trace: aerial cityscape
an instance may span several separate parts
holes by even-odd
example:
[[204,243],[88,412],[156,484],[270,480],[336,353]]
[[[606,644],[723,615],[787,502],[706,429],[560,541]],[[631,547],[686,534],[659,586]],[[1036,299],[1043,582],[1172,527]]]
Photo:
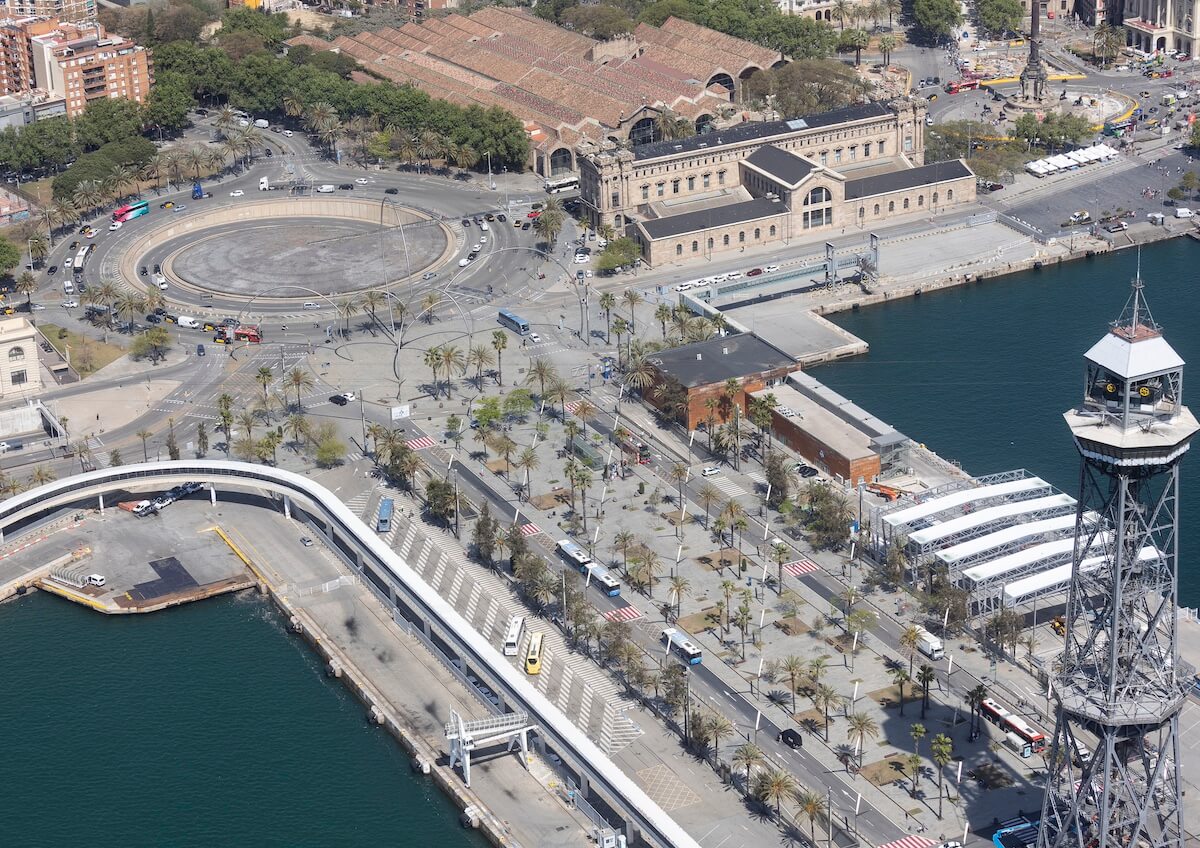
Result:
[[[1167,4],[996,0],[726,0],[308,3],[291,0],[20,0],[0,20],[0,601],[12,677],[0,713],[12,730],[0,786],[21,844],[354,844],[730,848],[779,844],[819,848],[1179,848],[1200,843],[1200,740],[1200,574],[1186,559],[1200,537],[1200,494],[1185,458],[1198,425],[1184,394],[1184,372],[1200,353],[1189,323],[1200,228],[1200,66],[1190,18]],[[70,814],[45,815],[50,794],[72,798]]]

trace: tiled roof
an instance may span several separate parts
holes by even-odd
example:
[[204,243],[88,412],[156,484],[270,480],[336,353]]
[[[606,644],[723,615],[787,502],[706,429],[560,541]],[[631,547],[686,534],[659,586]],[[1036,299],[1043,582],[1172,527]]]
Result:
[[737,56],[749,64],[762,68],[769,68],[781,58],[779,53],[745,40],[709,29],[679,18],[669,17],[662,25],[661,29],[726,54]]
[[891,172],[855,180],[848,180],[845,185],[845,198],[849,200],[872,196],[900,190],[934,184],[939,182],[974,176],[962,160],[950,160],[919,167]]
[[743,161],[760,170],[786,186],[795,186],[808,176],[816,167],[813,162],[771,145],[763,145]]
[[571,32],[527,13],[522,10],[493,6],[484,8],[471,16],[487,26],[494,27],[497,31],[515,34],[546,45],[558,52],[567,52],[581,57],[597,43],[592,40]]
[[777,199],[764,197],[691,212],[686,212],[658,219],[639,221],[637,225],[641,227],[651,239],[656,239],[692,233],[712,228],[744,223],[786,213],[788,208]]
[[287,40],[283,42],[289,46],[306,46],[321,52],[330,50],[333,45],[328,41],[321,39],[309,34],[305,33]]

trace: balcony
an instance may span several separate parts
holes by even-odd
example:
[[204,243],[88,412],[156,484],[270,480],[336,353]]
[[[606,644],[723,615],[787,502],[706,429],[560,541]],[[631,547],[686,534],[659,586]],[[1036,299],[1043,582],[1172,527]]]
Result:
[[1124,26],[1152,35],[1167,32],[1169,28],[1166,24],[1161,25],[1137,18],[1130,18],[1123,22]]

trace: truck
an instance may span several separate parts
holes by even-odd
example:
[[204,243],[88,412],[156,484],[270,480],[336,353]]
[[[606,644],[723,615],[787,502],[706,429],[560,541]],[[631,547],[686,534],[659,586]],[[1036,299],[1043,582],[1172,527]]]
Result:
[[258,187],[260,191],[265,191],[270,190],[269,178],[264,176],[259,179]]
[[240,325],[234,330],[233,337],[235,341],[245,341],[253,343],[260,343],[262,340],[262,334],[259,325]]
[[923,628],[918,628],[918,637],[916,646],[919,651],[931,660],[941,660],[944,656],[944,646],[942,640],[927,631]]

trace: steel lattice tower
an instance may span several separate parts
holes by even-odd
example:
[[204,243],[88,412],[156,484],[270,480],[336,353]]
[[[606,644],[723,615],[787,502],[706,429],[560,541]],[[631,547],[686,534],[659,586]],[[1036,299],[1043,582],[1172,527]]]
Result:
[[[1122,316],[1087,353],[1083,404],[1064,415],[1081,456],[1080,485],[1072,574],[1066,614],[1065,648],[1052,678],[1057,724],[1047,760],[1048,774],[1037,848],[1180,848],[1184,845],[1179,768],[1179,718],[1191,669],[1181,668],[1177,639],[1179,465],[1200,425],[1183,403],[1183,361],[1163,337],[1144,303],[1140,274]],[[1104,523],[1084,520],[1089,510],[1104,516]]]

